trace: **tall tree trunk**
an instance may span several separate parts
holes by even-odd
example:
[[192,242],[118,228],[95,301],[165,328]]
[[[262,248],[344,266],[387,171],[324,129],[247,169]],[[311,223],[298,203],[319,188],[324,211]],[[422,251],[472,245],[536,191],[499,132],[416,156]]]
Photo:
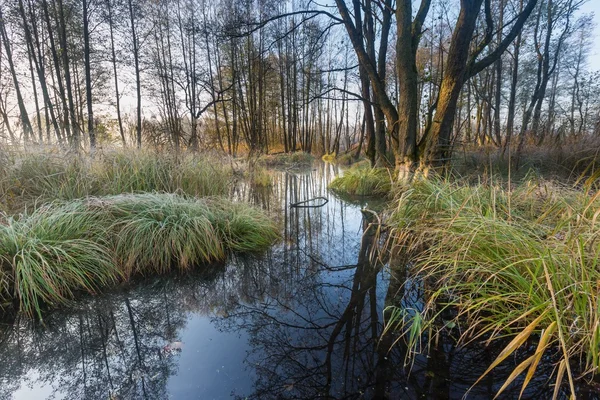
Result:
[[121,140],[124,147],[126,146],[126,141],[120,107],[120,97],[118,81],[117,65],[114,35],[113,9],[112,4],[113,0],[106,0],[108,14],[107,14],[109,26],[110,39],[111,51],[111,62],[113,67],[114,81],[115,92],[116,106],[117,118]]
[[48,38],[53,61],[56,78],[56,86],[58,86],[60,99],[62,103],[63,123],[66,138],[70,143],[71,139],[71,128],[69,122],[69,111],[61,70],[61,65],[55,40],[54,39],[53,29],[50,18],[50,14],[48,8],[47,0],[42,0],[42,6],[48,33]]
[[86,81],[86,99],[87,105],[88,133],[90,145],[90,149],[93,153],[96,147],[96,137],[94,129],[94,122],[92,98],[92,84],[91,75],[90,52],[89,27],[88,0],[82,0],[83,12],[83,24],[84,46],[85,79]]
[[462,0],[460,13],[452,37],[444,77],[441,85],[437,107],[427,140],[425,162],[432,165],[441,165],[445,163],[450,155],[451,135],[459,95],[466,76],[470,45],[475,26],[483,0]]
[[[502,57],[499,57],[495,65],[495,75],[496,80],[495,85],[494,112],[494,136],[499,147],[502,143],[501,136],[501,115],[500,110],[501,106],[503,67]],[[505,1],[501,0],[499,2],[499,26],[502,27],[504,23],[504,15]],[[498,29],[497,36],[497,47],[502,43],[502,29]]]
[[[377,71],[381,80],[386,81],[386,73],[387,63],[386,63],[392,14],[393,10],[392,5],[392,0],[385,0],[382,9],[382,15],[380,43],[377,59]],[[374,109],[374,115],[376,123],[376,135],[375,142],[378,166],[385,167],[391,166],[388,158],[387,149],[385,115],[380,106],[376,105]]]
[[142,134],[141,101],[142,103],[141,94],[141,81],[139,59],[139,46],[135,24],[135,18],[132,0],[128,0],[130,22],[131,28],[133,47],[134,64],[136,79],[136,98],[137,102],[136,125],[136,135],[137,147],[141,149],[142,141]]
[[68,49],[68,42],[65,16],[66,12],[63,5],[63,0],[58,0],[59,30],[59,34],[63,67],[68,105],[68,113],[70,117],[70,123],[72,128],[71,143],[71,147],[76,150],[79,150],[80,144],[80,131],[77,119],[73,97],[70,64],[70,59]]
[[34,97],[34,101],[36,112],[36,118],[38,135],[38,139],[41,144],[43,142],[43,138],[41,122],[41,116],[38,98],[37,88],[34,70],[33,63],[33,57],[35,56],[32,43],[28,39],[27,43],[28,53],[28,58],[32,88]]
[[25,141],[28,141],[33,135],[33,131],[21,92],[13,60],[12,51],[8,37],[5,24],[4,15],[2,10],[0,7],[0,34],[3,42],[10,71],[12,78],[15,91],[17,97],[17,101],[20,114],[20,119],[22,126]]
[[[395,130],[392,124],[392,131],[396,131],[398,135],[398,149],[396,155],[396,162],[397,168],[405,172],[414,170],[418,161],[417,137],[418,125],[418,73],[416,65],[416,54],[418,47],[422,22],[424,18],[416,21],[419,25],[412,22],[412,0],[402,0],[397,2],[396,13],[397,28],[396,59],[398,82],[400,96],[396,118],[398,125]],[[422,2],[418,15],[420,15],[425,6],[425,15],[429,9],[429,5]],[[394,125],[395,121],[388,121]]]
[[[517,88],[518,83],[519,63],[520,53],[522,38],[522,34],[519,33],[515,42],[513,52],[513,61],[510,91],[508,109],[505,146],[502,153],[504,157],[507,147],[510,151],[511,142],[514,131],[514,126],[516,102]],[[520,0],[520,13],[523,9],[523,0]]]

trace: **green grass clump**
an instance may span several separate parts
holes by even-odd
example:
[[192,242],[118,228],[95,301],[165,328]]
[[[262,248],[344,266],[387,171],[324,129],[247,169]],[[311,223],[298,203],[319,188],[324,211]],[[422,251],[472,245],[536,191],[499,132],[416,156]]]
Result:
[[[426,304],[422,312],[410,317],[397,308],[387,325],[405,331],[415,349],[419,341],[414,339],[426,331],[435,333],[444,329],[441,315],[448,309],[458,313],[453,323],[462,327],[459,341],[513,339],[491,366],[490,370],[512,354],[528,340],[537,337],[538,347],[535,354],[520,365],[506,383],[510,384],[521,372],[526,372],[523,387],[527,386],[544,354],[552,349],[561,356],[555,376],[559,388],[564,375],[573,391],[575,380],[582,375],[594,375],[600,366],[600,245],[600,231],[597,219],[600,214],[599,196],[549,183],[526,181],[509,190],[508,185],[470,185],[460,181],[433,179],[415,181],[411,188],[398,194],[389,221],[394,230],[395,246],[411,256],[412,271],[427,283]],[[582,363],[576,371],[570,366]]]
[[345,153],[338,156],[337,159],[337,163],[340,165],[349,165],[356,164],[364,160],[366,160],[364,156],[360,156],[357,158],[353,150]]
[[83,210],[77,203],[61,206],[48,206],[40,208],[29,216],[14,217],[6,218],[5,223],[0,225],[0,273],[1,278],[0,298],[4,304],[14,298],[19,302],[19,308],[29,314],[37,313],[40,317],[42,304],[56,306],[64,304],[73,297],[76,291],[85,291],[94,293],[101,287],[117,281],[120,272],[113,261],[112,253],[103,241],[106,231],[100,213]]
[[263,249],[278,238],[278,229],[272,220],[262,211],[244,204],[234,203],[224,199],[210,198],[198,199],[175,194],[157,193],[142,193],[89,198],[48,205],[17,218],[5,217],[5,222],[0,225],[0,303],[6,304],[14,299],[25,313],[41,315],[42,307],[61,305],[72,299],[78,291],[95,293],[102,287],[137,274],[164,273],[174,269],[183,270],[216,261],[224,261],[228,252],[251,252]]
[[336,178],[330,183],[329,188],[337,193],[356,196],[379,196],[384,197],[390,194],[393,179],[392,172],[384,168],[371,168],[368,166],[352,167],[344,171],[343,175]]
[[214,213],[214,218],[213,223],[216,227],[219,235],[221,235],[229,250],[237,252],[254,252],[258,250],[263,249],[272,244],[279,236],[277,227],[271,219],[267,218],[262,210],[239,203],[213,199],[208,201]]
[[349,151],[336,155],[334,153],[328,154],[324,154],[321,159],[325,162],[333,164],[350,166],[351,165],[356,165],[361,162],[366,162],[363,164],[369,164],[369,161],[363,156],[356,157],[355,151]]
[[118,261],[126,275],[152,273],[164,273],[175,267],[183,270],[202,263],[207,263],[224,259],[226,243],[213,224],[215,218],[206,201],[185,198],[177,195],[148,193],[136,195],[120,195],[102,198],[108,219],[112,221],[110,229],[114,236],[113,249]]

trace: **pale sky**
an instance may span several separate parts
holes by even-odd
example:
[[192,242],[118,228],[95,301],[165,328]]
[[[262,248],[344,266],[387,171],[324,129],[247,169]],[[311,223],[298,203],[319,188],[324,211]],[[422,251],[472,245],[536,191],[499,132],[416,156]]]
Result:
[[594,46],[589,61],[589,69],[593,71],[596,70],[600,70],[600,0],[590,0],[580,8],[581,13],[588,13],[593,12],[595,15],[594,19],[596,24],[595,30],[589,33],[594,36]]

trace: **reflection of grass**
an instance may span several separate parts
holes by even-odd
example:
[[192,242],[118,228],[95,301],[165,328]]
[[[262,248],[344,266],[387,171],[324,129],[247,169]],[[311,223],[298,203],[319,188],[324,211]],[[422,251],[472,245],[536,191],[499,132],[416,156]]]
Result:
[[537,351],[514,371],[528,371],[524,383],[526,387],[543,355],[552,347],[561,355],[556,373],[559,388],[564,373],[572,389],[576,376],[569,363],[581,359],[584,373],[594,373],[600,366],[600,255],[598,219],[600,204],[599,196],[547,183],[525,181],[509,191],[504,185],[469,185],[459,181],[433,179],[416,181],[408,190],[398,194],[390,222],[395,229],[396,245],[411,255],[413,270],[431,285],[425,297],[427,304],[422,312],[410,315],[397,308],[387,326],[403,330],[416,350],[422,333],[438,329],[442,313],[452,309],[459,313],[452,323],[463,327],[461,342],[485,339],[490,341],[508,336],[514,338],[492,365],[497,365],[533,337],[537,338]]
[[147,193],[102,197],[58,203],[39,208],[31,214],[16,218],[6,218],[6,223],[0,226],[1,296],[7,301],[14,295],[23,311],[40,315],[42,304],[55,305],[63,304],[73,297],[75,291],[95,292],[101,287],[136,274],[168,272],[171,268],[186,269],[194,266],[224,259],[227,251],[251,252],[265,248],[278,237],[276,226],[263,212],[246,205],[233,203],[223,199],[194,199],[172,194]]
[[388,169],[382,168],[371,168],[367,166],[356,166],[345,170],[343,175],[334,179],[328,187],[338,193],[360,196],[387,196],[390,192],[392,185],[392,173]]
[[268,171],[263,167],[259,165],[255,164],[248,169],[245,174],[246,177],[252,185],[259,187],[267,187],[272,186],[273,182],[272,183],[272,178]]
[[297,167],[299,168],[311,166],[314,162],[314,158],[311,154],[303,152],[295,152],[291,153],[283,153],[271,155],[264,155],[259,158],[259,163],[269,167]]
[[172,192],[179,191],[189,195],[205,196],[224,195],[228,192],[231,172],[221,161],[207,155],[184,154],[177,157],[167,153],[157,153],[129,149],[97,154],[93,158],[56,152],[22,152],[9,154],[2,166],[0,181],[0,208],[3,204],[6,209],[20,209],[23,205],[60,199],[66,200],[91,196],[157,191]]

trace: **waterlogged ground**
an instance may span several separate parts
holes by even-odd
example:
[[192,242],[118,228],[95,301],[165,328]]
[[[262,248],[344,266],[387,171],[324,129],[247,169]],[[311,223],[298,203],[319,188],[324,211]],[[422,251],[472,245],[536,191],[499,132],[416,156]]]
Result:
[[[365,227],[359,205],[337,199],[327,191],[327,185],[336,173],[334,166],[320,164],[305,172],[274,172],[274,186],[264,191],[241,185],[232,196],[260,205],[281,218],[284,239],[261,257],[232,258],[226,265],[214,266],[188,276],[176,276],[143,280],[76,303],[73,308],[48,313],[43,327],[23,317],[0,325],[0,399],[283,399],[352,399],[356,398],[431,399],[461,398],[498,352],[475,344],[467,349],[455,349],[449,330],[430,357],[418,356],[413,364],[405,365],[406,350],[400,343],[389,350],[397,335],[382,334],[384,306],[393,304],[419,309],[419,285],[409,282],[401,291],[401,280],[390,275],[389,268],[372,261],[371,231],[363,238]],[[497,370],[471,391],[469,398],[490,399],[506,378],[515,364]],[[542,373],[524,394],[524,398],[539,399],[550,398],[553,390]],[[324,195],[330,201],[322,208],[291,208],[289,204]],[[513,388],[503,398],[517,398],[520,387]]]

